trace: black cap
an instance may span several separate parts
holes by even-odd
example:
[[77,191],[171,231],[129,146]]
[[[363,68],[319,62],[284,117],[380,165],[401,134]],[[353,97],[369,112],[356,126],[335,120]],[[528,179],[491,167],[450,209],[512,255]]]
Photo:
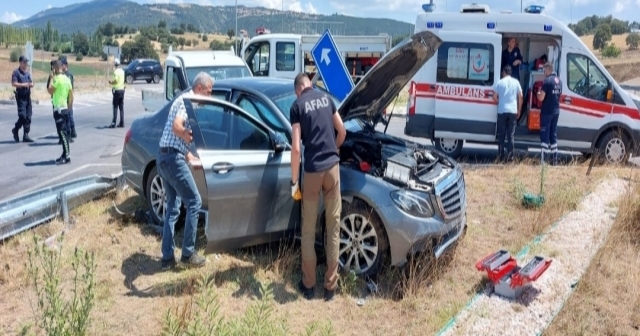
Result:
[[19,58],[19,62],[26,62],[30,61],[25,57],[27,56],[21,55]]
[[59,59],[60,63],[64,65],[68,65],[67,58],[66,56],[60,56]]

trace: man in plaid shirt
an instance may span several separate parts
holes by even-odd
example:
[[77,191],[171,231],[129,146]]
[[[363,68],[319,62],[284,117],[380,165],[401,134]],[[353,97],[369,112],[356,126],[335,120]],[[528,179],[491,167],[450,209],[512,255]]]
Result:
[[[197,166],[201,164],[198,159],[189,151],[192,140],[192,133],[182,96],[178,96],[173,102],[167,119],[159,145],[160,147],[157,159],[158,174],[162,178],[166,196],[166,213],[163,222],[162,249],[161,269],[169,269],[176,265],[174,253],[175,245],[174,240],[175,226],[180,210],[181,200],[185,200],[187,211],[180,263],[199,267],[205,265],[206,259],[195,253],[195,244],[198,214],[201,207],[202,200],[191,172],[189,165]],[[201,72],[195,78],[191,89],[188,93],[210,97],[213,85],[213,80],[207,73]]]

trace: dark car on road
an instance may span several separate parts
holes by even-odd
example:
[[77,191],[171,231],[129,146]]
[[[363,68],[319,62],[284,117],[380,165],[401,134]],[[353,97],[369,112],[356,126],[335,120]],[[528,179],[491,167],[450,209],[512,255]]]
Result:
[[[460,238],[466,229],[466,204],[464,176],[460,166],[452,159],[423,145],[407,141],[375,130],[376,123],[385,122],[382,113],[412,77],[435,52],[442,41],[430,32],[421,32],[395,47],[360,81],[343,102],[333,98],[347,128],[346,140],[340,149],[340,170],[343,204],[341,216],[339,261],[342,269],[352,269],[358,274],[374,275],[386,261],[399,267],[415,254],[428,253],[437,258]],[[193,132],[193,142],[204,169],[192,171],[202,198],[207,242],[206,253],[221,251],[275,241],[288,234],[299,236],[301,204],[290,196],[291,171],[290,167],[291,133],[288,110],[296,98],[292,79],[260,77],[222,79],[215,82],[211,98],[186,93],[183,97]],[[126,136],[121,162],[125,181],[138,193],[147,199],[154,220],[161,225],[165,211],[165,195],[162,179],[158,177],[155,161],[159,141],[171,103],[157,112],[135,120]],[[321,207],[318,216],[317,242],[320,247],[324,240],[324,215]]]
[[152,59],[136,59],[129,63],[124,69],[126,83],[131,84],[137,80],[146,80],[147,83],[158,83],[163,77],[163,70],[162,66],[158,60]]

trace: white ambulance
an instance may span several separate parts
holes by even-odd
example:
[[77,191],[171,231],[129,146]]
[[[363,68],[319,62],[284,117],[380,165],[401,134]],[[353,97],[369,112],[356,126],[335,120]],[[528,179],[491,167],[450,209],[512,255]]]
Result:
[[437,149],[453,157],[459,156],[464,143],[496,144],[497,105],[493,99],[493,87],[500,78],[502,53],[510,38],[515,38],[523,58],[519,79],[523,88],[524,99],[523,110],[517,124],[515,135],[516,147],[521,149],[540,148],[539,100],[531,93],[538,89],[544,77],[542,68],[545,58],[553,63],[557,74],[563,82],[563,89],[558,127],[558,149],[589,154],[598,151],[607,162],[616,163],[627,161],[630,154],[637,156],[640,139],[640,98],[622,89],[584,43],[563,23],[533,8],[524,13],[490,12],[487,5],[463,5],[459,13],[422,13],[417,16],[416,31],[431,30],[443,40],[436,57],[429,60],[411,80],[405,130],[406,135],[431,139]]

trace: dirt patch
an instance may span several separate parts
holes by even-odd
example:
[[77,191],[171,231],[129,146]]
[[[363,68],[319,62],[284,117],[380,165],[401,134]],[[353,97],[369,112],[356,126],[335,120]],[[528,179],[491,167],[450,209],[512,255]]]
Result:
[[632,178],[633,189],[628,192],[623,199],[618,202],[619,211],[611,231],[604,245],[595,257],[587,271],[555,320],[546,331],[544,335],[635,335],[640,334],[640,185]]
[[640,58],[638,61],[631,63],[621,64],[605,65],[605,67],[608,71],[619,84],[624,82],[638,77],[639,75],[637,70],[640,65]]
[[[548,204],[541,210],[524,210],[519,203],[525,190],[538,190],[540,167],[521,163],[498,169],[466,170],[468,231],[457,246],[432,267],[416,269],[408,279],[400,269],[391,268],[379,278],[380,293],[367,297],[363,306],[358,306],[355,301],[366,293],[366,286],[359,280],[341,279],[342,293],[331,304],[318,300],[322,293],[320,285],[316,288],[318,299],[310,302],[302,299],[294,287],[299,278],[299,249],[281,245],[256,247],[221,255],[219,259],[208,255],[209,263],[204,269],[161,273],[159,267],[159,238],[150,227],[114,216],[109,198],[88,204],[73,212],[77,223],[66,234],[63,251],[68,257],[76,246],[97,254],[96,299],[89,335],[131,334],[140,335],[159,335],[169,307],[177,308],[176,313],[191,311],[195,283],[204,276],[211,279],[220,305],[220,316],[226,319],[242,317],[260,295],[260,284],[271,287],[274,297],[273,315],[286,322],[291,333],[303,332],[306,326],[330,320],[334,330],[340,335],[357,335],[363,333],[375,335],[422,335],[436,333],[484,284],[483,276],[473,266],[479,256],[501,247],[511,250],[517,250],[566,212],[575,209],[583,195],[590,191],[611,168],[594,168],[589,178],[585,176],[587,165],[550,169],[547,174],[546,193]],[[27,250],[32,242],[31,231],[45,238],[60,230],[60,223],[52,223],[20,235],[0,245],[0,254],[3,270],[0,276],[0,332],[13,333],[34,320],[27,298],[33,299],[33,290],[28,284],[24,264]],[[131,210],[144,203],[128,190],[114,199],[122,210]],[[198,246],[203,247],[203,238],[200,232]]]

